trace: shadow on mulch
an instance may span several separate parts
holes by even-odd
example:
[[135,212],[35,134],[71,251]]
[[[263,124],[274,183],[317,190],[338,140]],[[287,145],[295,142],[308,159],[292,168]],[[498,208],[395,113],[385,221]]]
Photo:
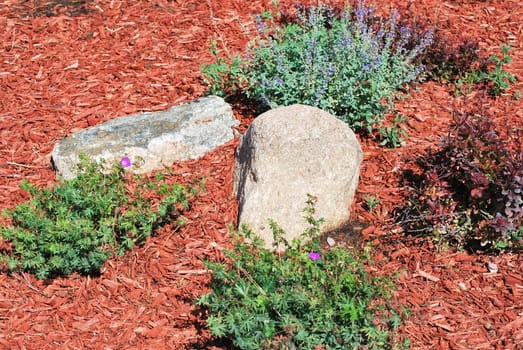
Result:
[[26,0],[12,6],[12,12],[16,14],[19,17],[54,17],[64,15],[75,17],[88,14],[94,12],[94,10],[88,6],[94,1],[90,0],[54,0],[48,1],[30,0]]

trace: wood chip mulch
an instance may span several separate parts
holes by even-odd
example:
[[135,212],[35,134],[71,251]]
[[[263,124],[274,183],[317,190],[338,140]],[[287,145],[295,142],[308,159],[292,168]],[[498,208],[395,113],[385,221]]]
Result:
[[[221,54],[241,53],[254,28],[253,16],[269,7],[270,0],[237,0],[175,1],[83,0],[24,1],[6,0],[0,6],[0,209],[10,208],[28,198],[19,186],[23,178],[41,186],[54,184],[55,176],[50,164],[50,154],[55,143],[71,133],[119,116],[145,111],[161,110],[203,96],[206,88],[199,75],[199,64],[211,62],[210,41],[216,40]],[[235,222],[237,207],[231,191],[233,154],[238,141],[233,140],[200,159],[172,165],[169,181],[187,183],[205,179],[205,191],[193,200],[191,209],[184,213],[188,223],[177,232],[171,227],[163,228],[143,246],[107,262],[100,277],[73,276],[44,281],[36,280],[33,275],[0,273],[0,349],[227,349],[226,345],[216,342],[205,327],[205,314],[191,303],[194,298],[208,291],[209,276],[202,264],[203,259],[219,256],[228,245],[229,224]],[[523,257],[515,254],[489,256],[439,249],[425,242],[394,235],[390,227],[393,209],[403,201],[406,191],[399,180],[406,165],[447,132],[453,110],[463,106],[466,101],[453,95],[451,87],[427,81],[405,100],[398,103],[398,108],[408,119],[406,126],[410,136],[404,147],[391,150],[380,147],[370,140],[361,140],[365,155],[356,201],[352,208],[354,221],[363,223],[363,238],[376,243],[374,272],[398,276],[394,298],[411,309],[411,314],[399,331],[398,337],[409,337],[412,349],[523,349]],[[384,9],[392,3],[402,13],[419,18],[428,18],[451,38],[462,35],[477,38],[485,55],[500,54],[501,43],[511,43],[513,62],[505,68],[519,79],[507,94],[486,100],[486,107],[498,124],[509,129],[521,128],[523,113],[521,101],[512,98],[512,94],[523,89],[523,8],[519,1],[415,1],[374,1]],[[254,116],[249,111],[238,107],[235,111],[244,131]],[[364,194],[380,198],[380,204],[372,213],[364,208]],[[496,264],[498,272],[488,272],[488,263]]]

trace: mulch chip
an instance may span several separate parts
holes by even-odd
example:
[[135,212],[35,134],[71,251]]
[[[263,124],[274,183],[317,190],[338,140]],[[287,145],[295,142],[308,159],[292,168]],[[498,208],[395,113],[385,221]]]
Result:
[[[0,163],[0,209],[10,208],[28,198],[19,187],[23,178],[43,187],[56,182],[49,157],[55,143],[70,133],[126,114],[160,110],[203,96],[206,88],[199,73],[199,64],[213,62],[208,48],[214,39],[221,54],[240,54],[254,29],[253,16],[271,5],[269,0],[252,0],[247,7],[242,0],[173,1],[85,0],[22,1],[10,0],[0,5]],[[232,194],[232,169],[237,138],[196,160],[173,164],[168,181],[189,184],[204,180],[205,190],[192,200],[191,208],[183,213],[188,222],[179,230],[167,225],[141,247],[108,261],[99,277],[73,276],[42,281],[27,273],[0,274],[0,349],[225,349],[205,327],[205,314],[192,304],[194,298],[208,291],[210,277],[202,263],[203,259],[220,257],[230,241],[229,224],[235,224],[238,206]],[[397,276],[394,300],[409,307],[411,314],[397,334],[410,339],[412,349],[523,349],[523,256],[514,254],[486,256],[440,249],[423,240],[404,237],[391,226],[392,211],[405,199],[400,177],[409,163],[446,134],[453,110],[466,106],[467,99],[454,97],[451,87],[428,81],[397,105],[399,111],[409,119],[405,126],[410,136],[402,148],[387,150],[366,139],[361,139],[364,155],[360,183],[352,211],[353,221],[363,223],[363,241],[377,243],[373,273]],[[385,12],[391,4],[413,18],[429,18],[451,39],[462,35],[478,39],[484,55],[500,54],[500,44],[511,43],[513,62],[505,68],[519,78],[507,94],[486,100],[486,106],[497,123],[507,131],[521,130],[522,102],[511,98],[514,92],[523,89],[522,8],[519,1],[376,1]],[[246,109],[234,108],[243,132],[254,116]],[[372,213],[364,208],[364,195],[375,195],[381,202]],[[511,132],[506,132],[515,147],[521,147]]]

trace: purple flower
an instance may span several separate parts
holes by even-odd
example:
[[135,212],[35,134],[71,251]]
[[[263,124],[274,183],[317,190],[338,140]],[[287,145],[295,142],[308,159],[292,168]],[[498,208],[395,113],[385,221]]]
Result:
[[336,72],[336,68],[331,62],[331,65],[330,63],[327,71],[329,76],[331,76],[335,74]]
[[256,22],[255,27],[258,31],[259,33],[263,34],[266,32],[267,26],[267,25],[263,20],[262,16],[258,14],[257,16],[256,14]]
[[131,166],[131,161],[128,157],[124,157],[120,160],[120,164],[124,167],[127,168]]
[[308,256],[312,261],[316,261],[320,259],[321,258],[321,254],[318,252],[310,252]]
[[275,77],[274,80],[275,85],[279,86],[283,86],[284,85],[284,81],[279,77]]
[[267,106],[271,107],[271,102],[268,97],[264,94],[262,94],[261,97],[262,103]]
[[346,34],[342,40],[341,43],[342,47],[351,48],[352,44],[352,40],[350,35]]

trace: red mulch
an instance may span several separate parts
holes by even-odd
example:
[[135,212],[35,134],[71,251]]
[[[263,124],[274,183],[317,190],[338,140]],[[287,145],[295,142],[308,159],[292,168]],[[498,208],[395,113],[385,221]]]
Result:
[[[260,13],[270,4],[270,0],[229,0],[130,1],[126,0],[82,1],[26,1],[6,0],[0,6],[0,159],[0,209],[10,208],[28,197],[19,187],[22,178],[43,186],[54,183],[55,175],[50,166],[50,154],[55,143],[69,133],[127,114],[162,109],[203,96],[205,89],[199,74],[199,63],[213,61],[208,49],[211,39],[216,39],[221,52],[232,54],[241,52],[253,28],[253,14]],[[196,198],[186,215],[188,224],[177,233],[167,226],[143,246],[107,263],[100,278],[75,276],[42,282],[28,274],[0,275],[0,349],[223,349],[205,328],[204,314],[192,305],[192,299],[208,290],[209,277],[202,265],[202,259],[219,255],[228,242],[228,223],[234,223],[237,211],[231,189],[234,140],[198,160],[175,164],[169,180],[186,183],[206,177],[206,192]],[[390,236],[391,211],[402,202],[406,192],[399,181],[406,162],[413,159],[445,133],[453,110],[466,102],[453,96],[449,87],[428,82],[397,106],[409,120],[406,126],[410,135],[402,149],[386,150],[367,140],[361,140],[365,156],[356,202],[353,207],[353,219],[367,226],[364,238],[377,241],[375,272],[399,276],[395,298],[411,308],[412,314],[400,331],[400,335],[410,337],[412,349],[523,349],[523,257],[509,254],[493,257],[441,250],[424,243]],[[413,17],[430,19],[450,38],[461,34],[477,38],[486,54],[499,54],[500,43],[511,43],[513,63],[506,68],[518,76],[518,81],[506,95],[487,101],[486,107],[502,126],[521,129],[522,103],[511,98],[512,92],[522,89],[523,50],[523,8],[518,0],[492,1],[425,1],[393,1],[394,6]],[[362,207],[364,194],[375,194],[382,202],[371,214]],[[253,116],[249,112],[236,107],[236,114],[245,129]],[[497,264],[500,272],[492,274],[485,267],[489,261]],[[391,2],[375,1],[387,9]]]

